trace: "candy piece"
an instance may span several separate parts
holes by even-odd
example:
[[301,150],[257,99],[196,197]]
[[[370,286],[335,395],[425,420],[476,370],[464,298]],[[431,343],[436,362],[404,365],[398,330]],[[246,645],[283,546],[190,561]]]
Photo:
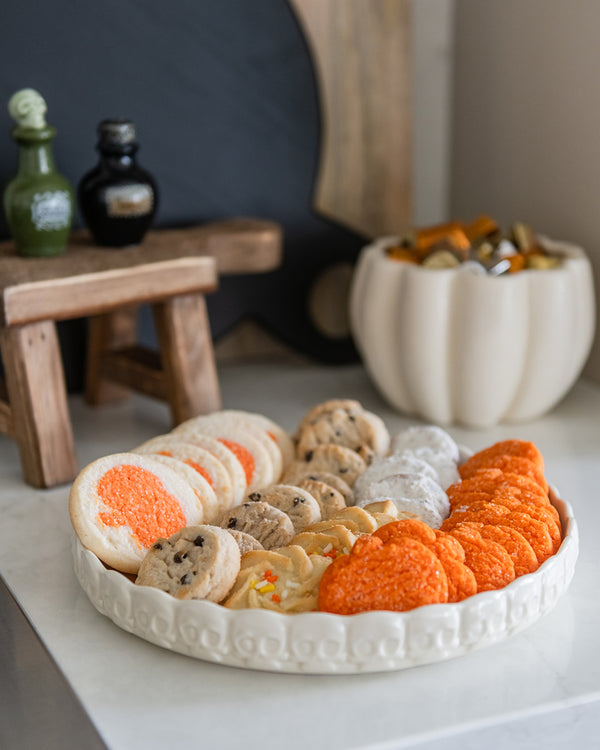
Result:
[[432,269],[447,269],[454,268],[460,265],[460,259],[452,252],[448,250],[438,250],[431,253],[423,260],[422,265],[424,267]]
[[388,247],[386,251],[389,258],[395,261],[408,262],[406,263],[419,264],[419,259],[415,252],[409,248],[395,245],[394,246]]
[[464,526],[460,524],[449,533],[458,539],[465,552],[465,564],[470,568],[474,575],[477,583],[477,593],[502,588],[514,580],[515,576],[515,569],[511,558],[507,551],[497,543],[488,538],[483,538],[479,531],[471,526]]
[[319,588],[318,604],[321,611],[347,615],[373,610],[405,611],[427,604],[447,602],[448,586],[445,572],[436,555],[419,542],[408,538],[402,538],[385,544],[382,540],[374,536],[364,536],[357,540],[349,555],[338,558],[324,571]]
[[464,227],[465,234],[470,241],[472,243],[495,234],[500,231],[497,223],[488,215],[480,215],[470,223]]

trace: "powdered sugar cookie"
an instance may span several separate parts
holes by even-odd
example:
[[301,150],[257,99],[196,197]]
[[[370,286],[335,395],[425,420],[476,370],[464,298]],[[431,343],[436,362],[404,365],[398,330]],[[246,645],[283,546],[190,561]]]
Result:
[[229,510],[221,519],[220,526],[224,528],[237,530],[249,534],[254,537],[267,549],[288,545],[294,534],[294,529],[291,519],[282,511],[265,502],[257,502],[245,502]]
[[183,440],[192,444],[206,449],[222,463],[229,475],[232,483],[233,500],[233,504],[238,504],[243,498],[247,490],[246,474],[242,464],[233,451],[224,444],[215,438],[208,435],[197,433],[190,434],[185,437],[181,436],[177,436],[173,433],[169,433],[166,437],[179,441]]
[[309,474],[313,471],[324,471],[340,477],[351,487],[359,476],[365,471],[367,465],[363,459],[354,451],[343,446],[332,444],[326,444],[317,446],[305,454],[303,461],[295,461],[290,466],[289,472]]
[[336,512],[346,507],[346,503],[342,494],[331,485],[321,481],[308,479],[304,479],[299,482],[297,486],[306,491],[316,500],[320,508],[321,517],[324,521],[329,518]]
[[[201,433],[236,443],[246,448],[255,458],[255,470],[258,474],[255,480],[249,484],[249,489],[279,481],[283,470],[283,458],[282,453],[277,443],[267,432],[264,428],[259,427],[250,420],[247,415],[240,415],[235,412],[221,411],[208,415],[196,417],[181,424],[173,430],[173,434],[183,435]],[[261,472],[256,454],[256,448],[247,446],[247,441],[250,436],[255,443],[260,443],[262,450],[267,453],[269,466],[263,468],[268,480],[261,485],[254,483],[258,481],[263,482],[263,478],[258,476]]]
[[226,607],[233,609],[248,608],[261,608],[289,614],[316,610],[318,589],[323,572],[330,563],[330,559],[322,556],[310,556],[299,546],[292,545],[284,548],[260,552],[255,550],[243,556],[239,575],[229,596],[223,603]]
[[263,550],[264,548],[262,544],[254,537],[244,532],[238,531],[232,528],[227,528],[226,531],[231,534],[238,545],[241,555],[254,550]]
[[163,435],[146,442],[132,452],[157,454],[177,459],[184,462],[201,475],[209,484],[216,494],[220,509],[224,510],[235,504],[233,483],[230,475],[221,461],[207,449],[178,439],[169,435]]
[[434,528],[438,528],[449,513],[449,502],[446,494],[436,482],[425,476],[414,474],[396,474],[374,483],[364,492],[363,496],[357,503],[361,507],[375,500],[384,499],[392,500],[400,511],[417,514],[423,521]]
[[199,525],[181,529],[167,539],[159,538],[148,551],[141,564],[136,581],[137,585],[151,586],[164,591],[179,599],[204,599],[215,602],[221,601],[233,586],[239,572],[241,556],[238,545],[232,536],[220,528],[207,525]]
[[444,490],[452,484],[461,480],[458,471],[458,464],[460,457],[459,447],[447,432],[437,426],[429,425],[427,426],[413,426],[395,435],[391,441],[391,454],[402,453],[407,453],[429,464],[435,470],[440,484]]
[[437,482],[439,476],[430,464],[410,453],[406,452],[382,457],[375,457],[362,475],[357,478],[353,488],[356,504],[368,496],[370,486],[376,482],[397,474],[416,474],[428,477]]
[[319,505],[315,498],[307,491],[293,485],[277,484],[259,491],[253,491],[246,496],[246,501],[257,502],[266,502],[285,513],[291,519],[296,534],[307,526],[322,519]]
[[178,459],[158,454],[152,454],[152,459],[170,467],[184,479],[188,483],[195,493],[201,503],[203,510],[203,520],[207,523],[212,523],[221,515],[222,511],[216,494],[210,485],[201,474],[184,462]]
[[[266,445],[278,452],[277,446],[267,437],[262,433],[257,437],[258,430],[254,430],[245,426],[238,426],[227,423],[220,425],[217,421],[211,422],[200,422],[201,417],[183,423],[174,429],[171,434],[175,435],[185,440],[196,441],[196,437],[202,434],[215,438],[231,451],[242,465],[245,473],[247,491],[263,487],[276,482],[278,475],[275,469]],[[278,460],[281,466],[281,453]]]
[[76,478],[69,495],[69,512],[73,527],[82,544],[106,564],[125,573],[136,573],[147,551],[159,536],[167,538],[184,527],[203,523],[203,509],[200,501],[190,484],[171,468],[152,456],[129,453],[119,453],[100,458],[85,467]]
[[405,451],[413,451],[419,448],[426,448],[439,456],[443,456],[456,464],[459,460],[459,449],[456,443],[446,431],[436,425],[415,425],[404,430],[391,437],[390,453],[401,453]]

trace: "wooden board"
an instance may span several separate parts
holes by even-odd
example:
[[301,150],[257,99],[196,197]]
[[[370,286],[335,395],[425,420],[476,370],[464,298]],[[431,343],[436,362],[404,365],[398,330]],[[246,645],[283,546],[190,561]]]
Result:
[[323,122],[322,151],[314,198],[318,210],[357,231],[372,237],[397,232],[409,222],[412,214],[411,51],[411,18],[409,0],[291,0],[308,39],[317,72]]

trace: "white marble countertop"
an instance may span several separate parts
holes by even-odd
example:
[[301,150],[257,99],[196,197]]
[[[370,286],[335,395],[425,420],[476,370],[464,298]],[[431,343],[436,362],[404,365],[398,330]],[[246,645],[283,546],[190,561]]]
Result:
[[[571,588],[551,613],[522,633],[496,645],[453,660],[393,673],[341,676],[286,675],[247,671],[203,662],[164,650],[125,632],[96,612],[77,583],[72,569],[66,487],[39,492],[22,483],[16,446],[6,436],[0,436],[0,573],[72,688],[110,750],[148,750],[174,744],[190,747],[333,750],[418,747],[424,750],[467,750],[487,745],[494,748],[591,748],[600,746],[600,599],[598,595],[600,503],[597,496],[600,479],[600,387],[582,380],[552,413],[533,422],[478,431],[448,428],[455,440],[477,449],[511,436],[535,441],[544,455],[548,479],[572,505],[580,528],[580,554]],[[224,406],[263,412],[291,431],[308,407],[331,396],[356,398],[382,416],[392,432],[415,422],[387,408],[359,366],[335,368],[272,364],[223,367],[220,372]],[[123,405],[92,410],[75,397],[70,403],[80,466],[106,453],[123,451],[171,428],[165,405],[135,395]],[[49,696],[41,697],[47,711],[60,711]],[[27,654],[18,657],[27,670]]]

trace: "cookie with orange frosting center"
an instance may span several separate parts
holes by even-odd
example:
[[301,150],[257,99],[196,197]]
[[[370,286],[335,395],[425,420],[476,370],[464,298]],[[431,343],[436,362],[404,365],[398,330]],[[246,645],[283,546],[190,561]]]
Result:
[[147,551],[157,538],[170,536],[185,526],[196,525],[203,522],[203,508],[199,498],[188,482],[173,469],[152,456],[128,453],[103,456],[82,469],[72,486],[69,496],[69,511],[72,525],[82,544],[93,552],[106,564],[125,573],[136,573]]

